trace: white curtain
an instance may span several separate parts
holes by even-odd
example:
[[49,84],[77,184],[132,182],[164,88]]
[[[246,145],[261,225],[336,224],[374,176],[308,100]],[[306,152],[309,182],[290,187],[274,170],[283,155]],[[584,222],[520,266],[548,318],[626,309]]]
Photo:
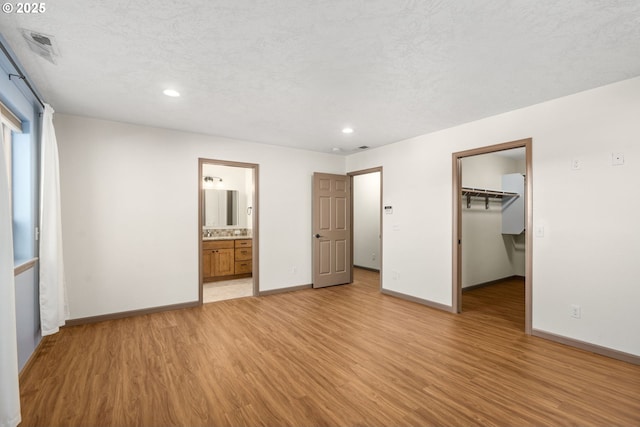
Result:
[[21,420],[20,409],[20,400],[18,376],[18,365],[16,323],[14,269],[11,200],[9,185],[7,162],[4,147],[4,133],[0,123],[0,333],[0,427],[13,427],[19,424]]
[[40,306],[41,328],[43,336],[56,333],[69,317],[68,312],[64,275],[61,222],[60,191],[58,150],[53,121],[53,108],[45,103],[42,127],[41,152],[41,181],[40,246],[39,258],[40,270]]

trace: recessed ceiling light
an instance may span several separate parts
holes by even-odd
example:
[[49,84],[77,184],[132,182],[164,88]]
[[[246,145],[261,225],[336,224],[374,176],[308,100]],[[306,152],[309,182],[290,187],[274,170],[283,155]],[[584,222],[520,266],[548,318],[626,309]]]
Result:
[[177,91],[172,89],[166,89],[162,92],[167,96],[172,97],[179,97],[180,95],[181,94]]
[[342,129],[342,133],[349,134],[353,133],[354,131],[353,129],[349,127],[346,127]]
[[334,152],[338,152],[342,151],[342,149],[338,147],[333,147],[332,150]]

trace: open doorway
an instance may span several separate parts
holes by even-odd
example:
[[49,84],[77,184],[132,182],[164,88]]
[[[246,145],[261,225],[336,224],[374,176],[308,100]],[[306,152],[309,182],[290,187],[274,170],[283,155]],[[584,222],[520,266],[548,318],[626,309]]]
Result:
[[[484,309],[483,304],[487,305],[492,314],[501,313],[511,321],[518,319],[519,328],[531,334],[531,184],[531,140],[527,139],[453,154],[454,205],[453,280],[453,309],[458,313],[468,309]],[[500,300],[505,304],[504,310],[500,311]]]
[[258,165],[207,159],[199,159],[199,225],[198,229],[200,285],[199,299],[201,303],[206,303],[257,295],[258,291],[258,194]]
[[352,234],[352,243],[353,280],[371,285],[381,289],[382,244],[382,167],[378,167],[350,173],[352,187]]

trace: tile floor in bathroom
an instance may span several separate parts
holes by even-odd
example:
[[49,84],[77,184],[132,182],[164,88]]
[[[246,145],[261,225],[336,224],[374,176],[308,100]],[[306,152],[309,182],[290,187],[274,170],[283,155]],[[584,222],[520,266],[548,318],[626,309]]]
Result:
[[205,283],[203,289],[203,303],[207,303],[231,299],[252,296],[253,294],[253,279],[251,277],[246,278],[224,281]]

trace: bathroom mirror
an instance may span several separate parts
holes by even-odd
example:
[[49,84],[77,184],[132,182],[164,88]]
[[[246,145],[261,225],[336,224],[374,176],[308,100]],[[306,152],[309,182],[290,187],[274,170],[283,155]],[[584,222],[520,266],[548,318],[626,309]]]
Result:
[[206,227],[214,227],[237,226],[239,223],[238,191],[234,190],[206,189],[204,191],[203,216],[203,225]]

